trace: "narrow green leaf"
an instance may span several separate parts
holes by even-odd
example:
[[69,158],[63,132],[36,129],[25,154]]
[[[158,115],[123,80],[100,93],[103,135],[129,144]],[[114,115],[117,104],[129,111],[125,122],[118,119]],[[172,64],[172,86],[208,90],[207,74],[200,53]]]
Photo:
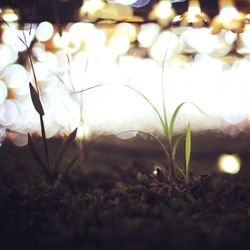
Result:
[[185,180],[186,178],[185,174],[183,170],[180,166],[176,165],[176,167],[178,171],[181,175],[182,176],[183,176]]
[[55,164],[54,174],[56,174],[57,171],[62,159],[69,148],[69,147],[71,144],[75,139],[77,132],[77,127],[67,138],[63,144],[58,154],[56,159]]
[[167,138],[169,141],[169,136],[167,124],[166,125],[161,115],[158,110],[153,104],[146,96],[136,89],[128,85],[124,84],[123,86],[124,86],[134,91],[138,94],[145,99],[155,112],[157,115],[161,123],[162,127],[163,128],[165,133],[166,133]]
[[44,112],[39,96],[37,92],[31,83],[29,83],[30,90],[30,94],[31,96],[32,102],[36,110],[40,116],[44,116]]
[[178,106],[175,110],[171,119],[170,124],[169,130],[170,144],[172,143],[173,131],[175,122],[178,114],[183,105],[187,103],[185,102],[184,102],[179,105]]
[[171,119],[169,130],[170,144],[172,143],[173,131],[175,122],[178,114],[180,110],[183,106],[183,105],[187,104],[191,104],[192,105],[201,113],[206,116],[206,113],[195,104],[191,102],[184,102],[179,105],[178,106],[175,110]]
[[176,152],[179,144],[182,139],[183,135],[180,135],[176,140],[173,146],[172,151],[172,159],[175,160]]
[[186,135],[185,152],[185,162],[186,176],[187,184],[189,180],[188,181],[189,173],[189,165],[191,153],[191,130],[190,123],[189,123],[187,128]]
[[37,163],[41,166],[43,171],[44,171],[47,176],[49,176],[49,173],[47,168],[45,164],[40,157],[34,144],[32,140],[32,138],[30,134],[28,134],[28,144],[29,146],[34,159],[35,159]]
[[96,85],[95,85],[86,89],[78,90],[79,91],[75,91],[72,93],[77,94],[82,93],[95,88],[100,87],[106,85],[104,84],[98,84]]

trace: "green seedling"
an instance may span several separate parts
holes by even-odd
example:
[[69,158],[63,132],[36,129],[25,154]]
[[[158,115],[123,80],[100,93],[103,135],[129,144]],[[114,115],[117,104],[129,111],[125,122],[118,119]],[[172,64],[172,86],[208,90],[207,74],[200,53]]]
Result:
[[[173,139],[174,135],[174,126],[178,115],[182,107],[187,103],[185,102],[181,103],[175,110],[169,124],[166,114],[166,107],[164,112],[163,116],[156,107],[146,96],[136,89],[128,85],[123,85],[126,87],[134,91],[146,100],[146,101],[152,108],[158,117],[162,127],[164,133],[165,141],[152,135],[152,134],[141,131],[133,130],[140,133],[146,134],[150,136],[159,143],[164,152],[167,162],[165,165],[165,170],[166,177],[175,178],[176,176],[176,170],[184,177],[187,184],[189,180],[189,165],[191,153],[191,128],[189,124],[186,130],[185,158],[185,171],[176,163],[176,152],[179,144],[183,136],[179,136],[176,140]],[[195,104],[191,104],[193,105],[202,112]],[[131,130],[126,132],[132,132]]]

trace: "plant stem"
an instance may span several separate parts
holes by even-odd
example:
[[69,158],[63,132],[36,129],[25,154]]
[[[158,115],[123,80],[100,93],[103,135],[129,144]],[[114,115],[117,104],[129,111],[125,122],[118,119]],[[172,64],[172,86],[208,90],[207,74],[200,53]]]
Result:
[[175,169],[176,169],[175,165],[175,161],[172,156],[172,147],[173,146],[169,145],[169,162],[170,160],[169,164],[170,162],[170,167],[169,167],[170,169],[170,173],[172,178],[176,177],[175,176]]
[[48,170],[50,167],[49,168],[49,164],[50,166],[49,161],[48,146],[46,136],[45,128],[44,123],[43,116],[40,115],[40,119],[41,131],[43,140],[45,155],[45,159],[47,166]]

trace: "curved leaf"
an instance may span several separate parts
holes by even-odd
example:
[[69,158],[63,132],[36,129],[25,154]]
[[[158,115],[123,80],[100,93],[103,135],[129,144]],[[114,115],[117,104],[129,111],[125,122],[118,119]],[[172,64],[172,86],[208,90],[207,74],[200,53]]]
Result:
[[69,148],[69,147],[71,144],[75,139],[77,132],[77,127],[67,138],[63,144],[57,156],[55,163],[54,173],[55,175],[57,171],[62,159]]
[[191,153],[191,130],[190,123],[189,123],[187,128],[186,135],[185,152],[185,162],[186,178],[188,184],[189,178],[189,165]]
[[136,89],[128,85],[124,84],[123,86],[124,86],[134,91],[146,100],[148,103],[153,109],[157,115],[160,121],[165,133],[167,137],[168,140],[169,138],[169,134],[167,124],[166,125],[161,115],[158,110],[153,104],[146,96]]
[[175,142],[172,149],[172,159],[175,160],[175,157],[178,146],[183,136],[184,135],[180,135]]
[[184,102],[179,105],[178,106],[175,110],[171,119],[170,123],[169,132],[170,140],[170,144],[172,143],[173,131],[174,125],[178,114],[181,108],[185,103],[186,105],[186,102]]
[[44,112],[39,96],[37,92],[31,83],[29,83],[30,91],[30,93],[33,105],[34,105],[34,107],[40,116],[44,116]]

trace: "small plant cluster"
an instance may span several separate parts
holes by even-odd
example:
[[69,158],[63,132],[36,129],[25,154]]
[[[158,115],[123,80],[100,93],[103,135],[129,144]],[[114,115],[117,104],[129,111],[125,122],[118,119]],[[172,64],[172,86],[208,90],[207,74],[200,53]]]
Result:
[[162,126],[164,133],[165,142],[159,138],[158,138],[151,134],[140,131],[136,132],[147,134],[158,142],[162,149],[164,153],[166,159],[166,163],[164,165],[160,164],[160,168],[155,171],[161,170],[163,174],[165,180],[169,178],[171,179],[175,179],[177,172],[184,178],[186,183],[189,184],[189,165],[191,153],[191,127],[189,122],[186,130],[185,141],[185,166],[183,167],[177,163],[176,158],[176,152],[179,144],[183,136],[181,135],[174,141],[173,137],[174,133],[174,127],[176,119],[181,109],[186,103],[184,102],[179,105],[175,110],[169,124],[167,117],[166,107],[165,104],[164,97],[162,94],[163,102],[163,110],[164,114],[162,115],[153,103],[142,93],[136,89],[128,85],[124,85],[134,91],[146,100],[146,101],[152,108],[158,117]]
[[[136,89],[128,85],[123,85],[144,98],[154,111],[159,119],[164,133],[164,140],[143,131],[136,131],[140,133],[149,135],[157,141],[163,150],[166,160],[164,164],[157,163],[158,166],[157,171],[161,171],[164,179],[166,180],[170,179],[174,181],[178,174],[183,177],[188,186],[189,180],[189,166],[191,151],[191,127],[189,122],[186,130],[185,141],[185,163],[183,167],[176,162],[176,152],[179,144],[183,136],[179,136],[175,141],[173,137],[175,122],[180,110],[186,103],[184,102],[179,105],[174,112],[170,122],[168,121],[164,96],[163,77],[164,63],[163,61],[162,68],[162,94],[163,116],[156,107],[146,96]],[[68,136],[58,153],[58,154],[53,165],[49,159],[48,140],[47,142],[45,127],[43,118],[45,113],[42,104],[38,84],[32,60],[30,48],[25,38],[18,37],[22,43],[26,46],[35,84],[29,83],[31,100],[35,109],[39,115],[41,132],[44,150],[44,156],[45,160],[43,160],[35,146],[31,135],[28,133],[28,144],[31,150],[32,155],[41,168],[48,180],[53,181],[58,180],[59,177],[66,175],[79,158],[79,154],[73,157],[63,174],[60,174],[59,168],[63,158],[73,141],[75,140],[77,132],[77,128]],[[53,2],[60,37],[62,34],[62,28],[58,14],[58,11],[54,0]],[[85,90],[75,92],[72,94],[78,94],[90,89],[103,86],[103,84],[100,84]],[[2,21],[9,26],[4,20]],[[166,55],[165,53],[164,61],[165,61]]]
[[[77,132],[77,128],[69,135],[63,144],[57,155],[55,162],[52,167],[50,162],[48,148],[48,144],[46,136],[45,128],[43,119],[44,113],[43,107],[41,101],[40,102],[39,92],[37,92],[31,83],[29,83],[30,89],[31,98],[34,106],[38,114],[39,114],[41,127],[42,136],[44,147],[45,158],[45,162],[42,160],[37,150],[30,134],[28,134],[28,144],[31,150],[31,152],[34,158],[38,164],[39,164],[43,171],[46,177],[51,181],[59,180],[58,179],[60,175],[59,172],[59,167],[64,156],[68,150],[73,141],[75,140]],[[65,176],[77,160],[79,156],[80,155],[76,155],[71,161],[69,165],[67,167],[62,175]]]

